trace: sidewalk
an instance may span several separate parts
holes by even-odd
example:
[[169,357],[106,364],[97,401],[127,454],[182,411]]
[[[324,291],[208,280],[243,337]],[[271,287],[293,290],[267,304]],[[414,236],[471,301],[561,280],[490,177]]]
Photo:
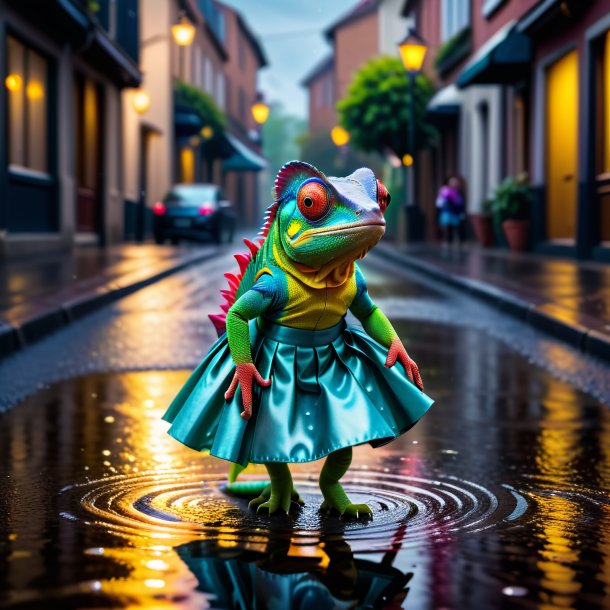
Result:
[[107,248],[83,247],[69,253],[58,253],[39,255],[0,263],[0,357],[13,352],[109,302],[124,296],[179,270],[213,256],[219,249],[214,246],[192,247],[173,247],[148,244],[141,245],[127,244]]
[[610,359],[610,266],[599,263],[555,258],[529,253],[515,253],[505,250],[483,249],[477,246],[464,246],[462,250],[444,250],[440,245],[430,244],[403,246],[384,244],[377,248],[399,263],[464,289],[506,311],[527,321],[532,325],[574,345],[587,352],[605,359]]

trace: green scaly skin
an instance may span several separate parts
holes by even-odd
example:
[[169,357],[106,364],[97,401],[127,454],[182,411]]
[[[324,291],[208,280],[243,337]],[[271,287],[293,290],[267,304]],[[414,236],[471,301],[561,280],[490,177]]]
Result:
[[[248,320],[263,316],[281,324],[317,329],[324,313],[333,304],[342,316],[348,308],[360,320],[365,331],[387,349],[399,339],[389,320],[369,297],[363,275],[354,263],[380,240],[386,227],[382,214],[390,200],[384,187],[379,186],[370,170],[359,170],[347,178],[328,178],[309,165],[299,162],[292,162],[283,167],[276,181],[276,205],[272,206],[275,214],[264,242],[246,269],[238,287],[235,301],[227,313],[226,324],[227,337],[240,385],[244,383],[244,373],[239,377],[240,365],[252,365]],[[325,511],[333,510],[345,517],[371,517],[372,511],[366,504],[352,504],[338,481],[350,467],[352,451],[349,447],[332,453],[328,456],[321,473],[319,483],[324,499],[321,509]],[[294,486],[286,463],[266,463],[271,483],[250,504],[251,508],[271,514],[281,510],[287,513],[302,502]],[[302,198],[312,192],[311,200],[327,204],[325,216],[312,220],[307,217],[309,203]],[[333,292],[327,287],[348,285],[351,280],[353,293],[348,303],[340,290]],[[310,305],[295,315],[295,306],[301,306],[304,291],[310,295]],[[314,309],[322,293],[327,300],[322,314]],[[331,303],[334,293],[344,301]]]

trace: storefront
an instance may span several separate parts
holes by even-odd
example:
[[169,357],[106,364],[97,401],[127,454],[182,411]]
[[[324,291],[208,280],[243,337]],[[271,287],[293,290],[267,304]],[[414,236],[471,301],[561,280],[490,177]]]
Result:
[[137,1],[118,0],[115,12],[110,11],[110,2],[99,2],[97,12],[84,9],[79,2],[37,3],[32,0],[0,2],[0,180],[0,257],[65,249],[79,243],[110,244],[122,237],[120,88],[139,84],[140,75],[137,65],[137,46],[128,44],[137,28]]

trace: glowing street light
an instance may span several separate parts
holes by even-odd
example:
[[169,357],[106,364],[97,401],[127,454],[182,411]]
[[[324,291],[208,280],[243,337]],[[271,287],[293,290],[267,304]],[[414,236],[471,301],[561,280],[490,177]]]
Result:
[[348,131],[339,125],[332,128],[330,133],[333,143],[338,147],[342,147],[348,144],[350,140],[350,135]]
[[399,50],[403,65],[406,71],[410,73],[417,73],[421,71],[428,48],[424,40],[416,33],[411,29],[409,29],[404,39],[398,43]]
[[11,73],[5,79],[5,85],[8,90],[12,92],[15,92],[20,90],[22,86],[23,82],[22,78],[19,74]]
[[264,124],[267,120],[269,115],[270,109],[268,105],[264,101],[262,94],[258,94],[257,98],[251,108],[251,111],[254,119],[257,124],[260,125]]
[[175,41],[178,46],[190,46],[194,39],[196,31],[195,27],[188,19],[183,12],[179,17],[178,23],[171,26],[172,35]]
[[134,109],[137,113],[141,115],[146,113],[150,109],[151,101],[150,96],[146,90],[142,89],[139,89],[134,92],[132,99],[132,104]]

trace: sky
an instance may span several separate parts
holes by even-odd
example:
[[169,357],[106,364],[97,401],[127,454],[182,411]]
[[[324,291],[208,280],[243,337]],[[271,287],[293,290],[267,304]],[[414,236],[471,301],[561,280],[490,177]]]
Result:
[[267,102],[281,102],[286,113],[305,118],[307,114],[307,100],[306,91],[299,83],[321,59],[328,54],[331,48],[322,32],[332,23],[356,4],[356,0],[221,0],[226,4],[239,10],[263,46],[269,66],[259,72],[259,88],[264,94]]

